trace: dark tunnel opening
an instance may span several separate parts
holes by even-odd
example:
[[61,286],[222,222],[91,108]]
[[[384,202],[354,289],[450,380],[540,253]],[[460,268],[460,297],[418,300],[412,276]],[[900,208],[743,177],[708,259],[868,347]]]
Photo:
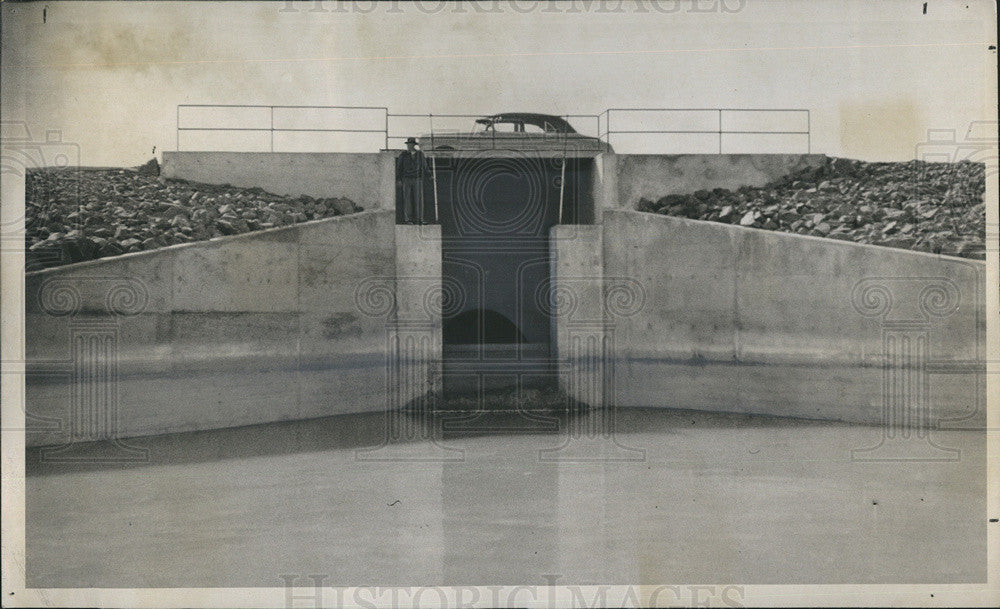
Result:
[[473,309],[459,314],[443,322],[443,339],[445,344],[522,344],[528,342],[523,334],[512,321],[505,316],[489,309]]

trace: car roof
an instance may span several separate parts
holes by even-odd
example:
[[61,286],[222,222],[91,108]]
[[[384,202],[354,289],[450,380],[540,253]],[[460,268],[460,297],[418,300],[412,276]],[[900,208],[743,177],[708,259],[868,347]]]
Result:
[[564,119],[558,116],[535,113],[519,113],[503,113],[486,116],[476,121],[479,122],[520,122],[534,125],[544,129],[544,124],[547,122],[555,128],[557,132],[566,133],[576,133],[575,129]]

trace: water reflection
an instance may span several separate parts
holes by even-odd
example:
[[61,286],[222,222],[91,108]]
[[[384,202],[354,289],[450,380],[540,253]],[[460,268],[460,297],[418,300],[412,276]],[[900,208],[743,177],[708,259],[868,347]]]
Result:
[[[621,410],[614,413],[613,443],[635,459],[585,459],[564,449],[597,428],[607,413],[583,410],[498,410],[359,414],[136,439],[131,442],[149,450],[149,461],[139,464],[43,463],[37,449],[28,450],[26,496],[28,583],[34,587],[145,587],[282,586],[281,574],[326,574],[326,585],[577,584],[738,581],[749,583],[865,583],[979,581],[985,576],[985,433],[941,432],[942,440],[963,449],[960,462],[860,463],[849,461],[850,450],[880,437],[880,428],[797,420],[666,410]],[[102,444],[80,447],[99,456]],[[394,425],[406,425],[407,432],[389,434]]]

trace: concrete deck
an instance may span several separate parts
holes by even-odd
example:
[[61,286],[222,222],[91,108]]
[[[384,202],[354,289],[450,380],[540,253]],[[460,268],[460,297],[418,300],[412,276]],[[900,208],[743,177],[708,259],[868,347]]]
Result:
[[[593,443],[567,443],[567,420],[494,415],[457,424],[468,431],[447,431],[436,441],[412,439],[360,454],[357,450],[386,443],[386,415],[374,413],[133,439],[129,443],[148,449],[148,462],[128,465],[64,464],[41,461],[38,448],[27,452],[26,510],[27,586],[32,587],[281,587],[283,574],[325,574],[324,586],[551,583],[657,583],[830,584],[986,582],[986,436],[978,431],[933,432],[931,438],[938,446],[960,450],[954,461],[864,462],[851,460],[851,450],[878,445],[883,431],[878,427],[672,410],[624,410],[617,412],[614,456],[639,460],[584,462],[569,459],[599,455]],[[592,412],[570,420],[572,429],[600,428],[600,413]],[[915,455],[928,456],[926,440],[910,439]],[[420,430],[419,419],[403,418],[408,430]],[[100,455],[105,445],[95,443],[87,448]]]

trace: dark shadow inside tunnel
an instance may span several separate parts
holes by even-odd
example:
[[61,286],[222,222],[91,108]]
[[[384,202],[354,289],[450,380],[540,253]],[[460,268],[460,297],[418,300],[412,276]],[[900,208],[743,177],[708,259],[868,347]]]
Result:
[[552,350],[552,319],[544,289],[551,277],[550,229],[557,224],[593,224],[595,216],[594,184],[596,165],[593,156],[564,156],[563,151],[485,151],[478,153],[441,155],[436,158],[436,198],[442,238],[442,280],[454,288],[456,306],[442,313],[443,388],[445,394],[496,389],[508,386],[540,386],[556,384]]
[[523,334],[512,321],[500,313],[487,309],[473,309],[446,320],[443,325],[443,339],[446,344],[501,344],[524,343],[528,342]]

